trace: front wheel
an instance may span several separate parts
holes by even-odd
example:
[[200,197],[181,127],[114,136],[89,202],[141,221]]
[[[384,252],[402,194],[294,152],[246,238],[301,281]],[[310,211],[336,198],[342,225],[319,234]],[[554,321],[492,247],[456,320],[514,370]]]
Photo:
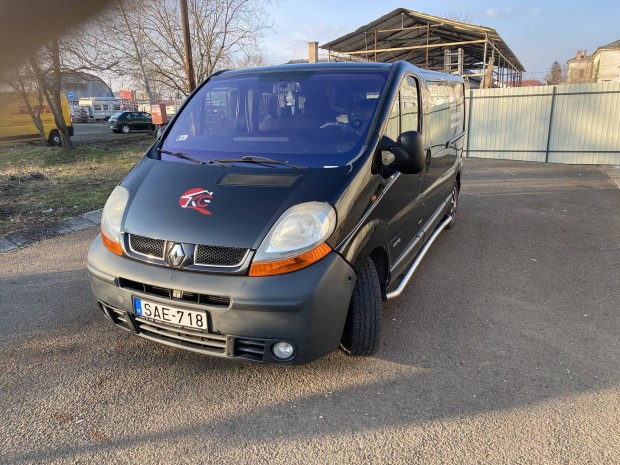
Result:
[[130,126],[126,124],[121,126],[121,131],[123,134],[128,134],[131,130]]
[[341,342],[341,349],[350,356],[370,356],[378,350],[380,341],[382,325],[382,306],[381,289],[377,272],[373,261],[369,256],[357,272],[357,280],[354,288]]
[[48,143],[54,147],[58,147],[62,146],[62,140],[60,134],[58,130],[55,130],[51,131],[48,139]]

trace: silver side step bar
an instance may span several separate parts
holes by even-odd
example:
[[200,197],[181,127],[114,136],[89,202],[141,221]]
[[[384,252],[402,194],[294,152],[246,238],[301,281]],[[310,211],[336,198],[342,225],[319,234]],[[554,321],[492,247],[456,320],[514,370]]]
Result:
[[426,253],[438,236],[449,224],[452,220],[452,216],[448,215],[437,227],[416,257],[411,266],[397,287],[392,291],[386,294],[387,301],[400,296],[411,279]]

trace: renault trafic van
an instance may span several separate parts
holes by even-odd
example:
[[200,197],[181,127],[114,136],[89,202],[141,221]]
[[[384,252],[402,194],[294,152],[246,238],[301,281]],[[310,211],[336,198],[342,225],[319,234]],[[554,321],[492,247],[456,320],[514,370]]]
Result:
[[340,348],[349,355],[369,356],[378,350],[382,324],[382,301],[399,296],[437,234],[454,224],[461,179],[464,126],[464,83],[460,77],[420,69],[406,63],[327,63],[294,65],[221,72],[210,77],[193,93],[154,144],[110,195],[102,214],[101,232],[87,254],[90,283],[103,313],[117,326],[153,341],[206,354],[265,363],[305,364]]

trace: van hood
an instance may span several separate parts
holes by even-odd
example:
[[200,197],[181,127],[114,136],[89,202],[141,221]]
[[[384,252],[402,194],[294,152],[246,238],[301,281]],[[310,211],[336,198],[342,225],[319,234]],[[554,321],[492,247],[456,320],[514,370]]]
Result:
[[284,167],[268,168],[261,165],[236,165],[230,166],[202,165],[156,160],[144,157],[134,168],[121,184],[129,190],[130,195],[122,226],[123,232],[149,237],[180,242],[228,247],[257,248],[272,226],[284,211],[297,204],[310,201],[329,201],[350,167],[294,169]]

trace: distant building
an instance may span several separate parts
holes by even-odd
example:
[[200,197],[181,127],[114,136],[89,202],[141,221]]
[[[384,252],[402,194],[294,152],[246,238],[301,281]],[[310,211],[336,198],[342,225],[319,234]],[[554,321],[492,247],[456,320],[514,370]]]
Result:
[[[398,8],[355,30],[320,46],[320,48],[327,51],[329,61],[349,61],[358,60],[389,63],[402,60],[422,68],[461,75],[468,78],[472,86],[489,87],[504,87],[521,80],[525,69],[517,57],[507,44],[494,29],[430,15],[420,12],[403,8]],[[316,60],[316,44],[309,43],[309,62]]]
[[587,56],[587,51],[577,51],[576,57],[568,60],[568,74],[567,83],[574,83],[614,82],[620,82],[620,39],[607,45],[599,47],[591,56]]
[[512,81],[506,82],[506,85],[510,87],[536,87],[541,86],[541,82],[538,80],[522,80],[520,81]]
[[599,47],[592,56],[594,71],[594,78],[595,82],[620,82],[620,40],[619,40],[604,46]]
[[578,50],[575,58],[568,60],[567,65],[568,69],[567,78],[567,83],[571,84],[580,83],[589,83],[594,82],[594,62],[593,58],[587,55],[587,51]]
[[61,87],[67,96],[72,107],[78,108],[80,98],[93,97],[114,97],[113,93],[109,86],[99,77],[87,73],[79,72],[74,73],[63,73],[61,80]]

